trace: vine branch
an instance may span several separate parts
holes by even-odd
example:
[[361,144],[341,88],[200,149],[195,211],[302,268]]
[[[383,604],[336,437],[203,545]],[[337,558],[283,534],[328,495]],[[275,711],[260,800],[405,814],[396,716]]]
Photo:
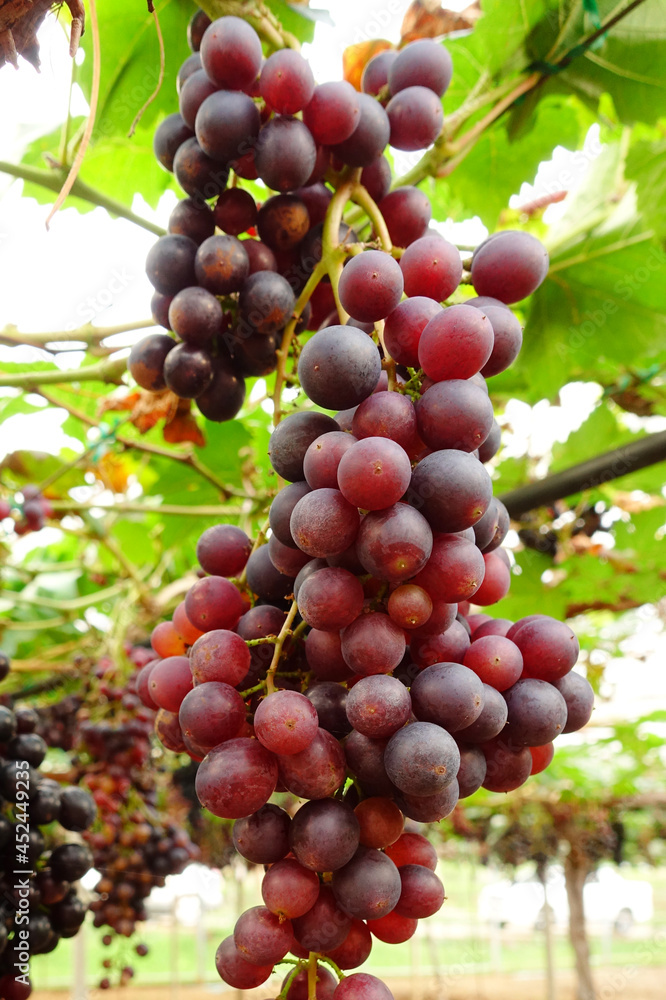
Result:
[[106,327],[97,327],[87,322],[80,327],[70,330],[48,332],[22,333],[12,324],[8,324],[0,333],[0,343],[9,346],[29,346],[37,348],[49,349],[46,345],[56,343],[83,343],[89,346],[95,346],[100,344],[109,337],[154,326],[155,322],[152,318],[146,320]]
[[547,505],[576,493],[597,487],[605,483],[666,460],[666,431],[649,435],[559,472],[499,496],[513,519],[540,506]]
[[[104,208],[112,215],[123,218],[141,227],[158,236],[164,236],[166,231],[161,227],[137,215],[122,203],[85,183],[78,178],[72,184],[68,197],[76,197],[96,206]],[[56,193],[60,192],[67,172],[63,169],[47,170],[23,164],[15,164],[0,160],[0,171],[38,185]]]
[[127,356],[120,358],[116,354],[96,364],[80,368],[65,370],[55,368],[51,370],[26,372],[11,374],[0,374],[0,386],[36,390],[41,385],[48,385],[92,381],[112,383],[119,383],[127,367]]

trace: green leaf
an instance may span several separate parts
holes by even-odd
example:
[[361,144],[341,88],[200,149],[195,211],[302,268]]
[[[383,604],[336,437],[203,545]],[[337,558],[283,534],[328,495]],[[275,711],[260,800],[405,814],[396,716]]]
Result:
[[486,130],[447,184],[438,183],[434,188],[433,213],[436,218],[451,216],[455,219],[464,219],[478,215],[491,230],[496,227],[500,213],[508,207],[510,197],[518,192],[524,182],[533,183],[540,163],[551,156],[555,143],[575,149],[582,138],[579,117],[573,104],[567,100],[550,98],[541,102],[535,112],[535,124],[531,130],[511,141],[504,123],[500,122]]
[[628,442],[644,436],[644,434],[636,435],[621,425],[608,404],[600,403],[576,431],[571,433],[564,444],[556,443],[553,448],[553,458],[549,471],[555,472],[587,460],[603,452],[608,451]]
[[313,41],[315,28],[315,20],[311,17],[305,16],[295,5],[286,3],[282,0],[267,0],[266,4],[278,18],[284,29],[294,35],[302,43]]
[[666,139],[656,142],[641,141],[632,145],[627,158],[626,169],[626,176],[637,183],[638,208],[650,222],[654,229],[662,238],[666,236]]

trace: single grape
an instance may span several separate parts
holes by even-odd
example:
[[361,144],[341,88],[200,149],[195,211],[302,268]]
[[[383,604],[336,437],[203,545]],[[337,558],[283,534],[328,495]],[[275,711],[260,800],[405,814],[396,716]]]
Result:
[[268,980],[273,970],[273,963],[262,966],[248,962],[241,954],[236,947],[233,934],[222,941],[216,952],[215,961],[217,971],[224,982],[236,989],[251,989],[260,985]]
[[130,373],[139,386],[152,392],[159,392],[166,387],[163,371],[165,360],[170,351],[176,347],[176,343],[172,338],[162,334],[152,334],[137,342],[132,348],[128,361],[128,366]]
[[514,640],[523,656],[524,666],[523,677],[534,677],[541,680],[555,682],[566,676],[576,662],[579,651],[579,644],[575,635],[567,624],[545,616],[541,616],[535,620],[526,622],[515,634]]
[[385,614],[377,612],[366,615],[362,615],[343,630],[341,646],[342,654],[349,667],[356,673],[366,676],[374,674],[388,674],[398,666],[405,652],[406,644],[403,631]]
[[211,21],[207,14],[201,9],[197,9],[190,19],[187,29],[187,39],[190,49],[195,53],[199,51],[203,35],[206,30],[211,23]]
[[335,949],[329,949],[327,956],[342,970],[357,968],[365,963],[372,950],[372,937],[365,922],[357,918],[352,918],[351,927],[343,943]]
[[328,732],[320,728],[312,741],[306,749],[290,755],[280,755],[278,759],[280,780],[286,789],[298,797],[312,799],[323,799],[333,794],[345,781],[345,761],[344,754],[337,740]]
[[226,579],[220,576],[209,576],[195,582],[187,593],[185,604],[187,616],[193,625],[203,631],[234,628],[246,608],[238,589]]
[[322,434],[338,430],[338,426],[331,416],[315,411],[304,411],[292,414],[282,420],[272,433],[269,444],[269,459],[274,470],[278,475],[292,483],[304,481],[303,461],[308,448],[313,441]]
[[332,153],[344,163],[352,167],[367,167],[382,154],[389,141],[390,133],[390,125],[388,117],[382,106],[372,96],[360,93],[356,95],[359,109],[358,123],[352,133],[343,141],[331,144]]
[[278,769],[276,758],[256,740],[236,737],[211,750],[199,767],[196,777],[196,792],[201,804],[215,815],[225,818],[238,818],[248,816],[263,807],[277,785]]
[[384,333],[384,342],[391,357],[399,363],[412,367],[418,367],[418,345],[422,332],[431,319],[442,312],[441,306],[431,298],[419,294],[400,303],[386,319]]
[[353,435],[341,432],[330,432],[319,437],[310,445],[304,459],[304,473],[308,484],[312,489],[325,488],[338,488],[337,472],[339,463],[345,452],[355,443],[356,439]]
[[235,848],[241,856],[252,863],[267,865],[280,861],[290,852],[289,833],[291,822],[289,814],[274,804],[266,804],[249,816],[236,820],[233,827],[233,842]]
[[352,504],[366,510],[383,510],[397,503],[406,491],[411,479],[411,464],[409,458],[403,448],[391,439],[380,437],[368,437],[352,445],[341,458],[338,468],[338,484],[343,496]]
[[359,846],[360,828],[358,819],[347,804],[333,799],[322,799],[308,802],[297,811],[291,823],[289,838],[290,848],[300,864],[311,871],[334,871],[342,867],[350,861]]
[[488,360],[481,370],[481,374],[486,378],[493,376],[507,369],[517,357],[522,345],[522,328],[519,321],[513,313],[503,305],[484,307],[483,311],[492,324],[494,337],[493,349]]
[[245,398],[245,384],[243,378],[238,376],[229,359],[222,354],[212,358],[213,376],[209,385],[201,394],[196,397],[196,404],[201,413],[209,420],[220,422],[233,419],[242,408]]
[[323,631],[339,631],[352,623],[362,611],[364,602],[363,586],[353,574],[342,568],[331,567],[316,571],[304,581],[300,588],[298,598],[299,611],[305,621],[315,629]]
[[386,852],[398,868],[408,865],[419,865],[424,866],[434,872],[437,865],[437,855],[435,849],[423,835],[415,832],[404,832],[395,843],[387,847]]
[[460,761],[460,755],[456,744],[452,737],[438,725],[419,721],[412,724],[394,734],[389,741],[384,756],[384,762],[389,778],[404,793],[420,796],[426,796],[439,793],[455,779]]
[[413,637],[410,646],[410,652],[415,665],[419,668],[424,668],[436,663],[445,662],[462,663],[465,655],[470,645],[470,639],[465,629],[458,621],[454,621],[447,631],[438,635],[424,637],[420,639]]
[[443,45],[427,38],[415,41],[404,47],[399,53],[397,58],[390,66],[388,81],[391,94],[395,94],[407,88],[421,86],[429,88],[440,97],[445,93],[451,81],[453,69],[451,56]]
[[206,529],[199,538],[196,550],[197,560],[206,573],[219,576],[230,577],[239,575],[245,566],[252,550],[252,543],[244,531],[234,525],[226,524],[219,524]]
[[[197,113],[203,101],[217,90],[216,86],[212,83],[203,69],[199,69],[188,76],[179,91],[179,108],[181,116],[189,128],[194,132]],[[205,151],[210,155],[210,151]]]
[[351,860],[343,867],[335,871],[331,883],[336,900],[343,911],[358,919],[377,919],[385,915],[395,908],[401,893],[401,876],[395,865],[387,855],[376,849],[361,846]]
[[345,662],[341,650],[341,639],[339,634],[335,632],[326,632],[311,628],[304,647],[308,665],[316,678],[322,681],[336,681],[347,680],[352,676],[352,672]]
[[370,797],[359,803],[354,810],[360,825],[360,841],[362,845],[372,848],[383,849],[396,842],[403,832],[404,818],[397,806],[387,797]]
[[225,16],[213,21],[203,34],[200,51],[203,66],[211,80],[219,87],[240,88],[249,87],[258,75],[262,60],[262,49],[259,37],[252,27],[239,17]]
[[225,235],[210,237],[201,244],[196,253],[195,268],[197,283],[215,295],[226,295],[240,290],[249,274],[249,260],[241,242],[235,237]]
[[553,683],[564,699],[567,705],[567,718],[566,723],[562,730],[563,733],[573,732],[582,729],[590,719],[594,708],[594,692],[588,681],[579,674],[572,671]]
[[218,196],[226,187],[229,174],[229,168],[205,154],[195,136],[181,144],[174,157],[173,164],[173,171],[181,187],[197,203],[204,204],[208,200]]
[[261,334],[272,334],[283,328],[291,317],[295,303],[295,297],[291,287],[284,277],[269,270],[270,271],[259,271],[247,277],[242,286],[239,298],[239,310],[242,321]]
[[461,758],[460,766],[457,777],[459,788],[459,797],[462,799],[470,796],[481,787],[485,779],[487,768],[485,756],[478,746],[467,746],[463,744],[459,746]]
[[335,409],[355,406],[372,394],[381,373],[381,360],[376,345],[365,333],[352,327],[334,325],[318,332],[306,343],[301,352],[298,363],[298,374],[303,390],[314,403],[325,408]]
[[307,697],[297,692],[285,690],[272,693],[262,700],[255,713],[254,720],[255,735],[266,748],[277,754],[287,755],[300,752],[311,744],[318,731],[318,718],[316,710]]
[[434,540],[431,555],[425,566],[414,579],[415,583],[426,590],[434,600],[455,603],[470,599],[478,590],[484,578],[485,566],[483,557],[476,546],[466,539],[454,534],[441,534]]
[[532,764],[531,775],[540,773],[546,769],[550,764],[554,756],[554,747],[552,742],[541,746],[530,748],[533,763]]
[[413,937],[419,923],[416,919],[400,916],[395,910],[378,920],[367,921],[367,927],[376,938],[386,943],[393,944],[403,943]]
[[411,699],[409,693],[402,683],[395,678],[381,674],[362,677],[350,691],[347,699],[346,710],[349,721],[356,731],[373,739],[383,739],[391,736],[406,724],[411,712]]
[[386,318],[399,304],[404,289],[404,280],[400,265],[390,255],[378,250],[369,250],[350,259],[343,270],[339,284],[339,292],[341,304],[354,319],[366,322],[374,322]]
[[430,454],[421,460],[414,471],[408,496],[409,503],[421,512],[434,530],[444,532],[454,532],[466,529],[478,521],[488,508],[492,494],[492,483],[487,472],[473,455],[453,449],[446,449]]
[[524,678],[519,680],[503,694],[508,706],[508,735],[515,746],[525,746],[535,747],[549,743],[562,732],[567,720],[567,704],[561,693],[552,685],[545,681],[532,678]]
[[348,976],[339,983],[333,995],[333,1000],[394,1000],[393,994],[383,982],[374,976],[363,973],[357,973]]
[[146,275],[155,289],[165,295],[176,295],[181,289],[196,284],[194,265],[197,246],[189,237],[176,234],[170,234],[160,238],[151,248],[146,258]]
[[225,233],[232,236],[237,236],[247,231],[256,224],[258,211],[255,201],[250,193],[240,188],[231,188],[221,193],[217,200],[213,212],[214,223]]
[[411,688],[412,707],[416,718],[424,722],[435,723],[452,734],[472,724],[479,716],[483,707],[483,684],[477,675],[469,668],[460,664],[450,663],[438,663],[423,669],[415,678]]
[[288,594],[292,592],[293,586],[293,578],[281,573],[274,565],[270,557],[268,545],[262,545],[252,553],[246,567],[246,581],[251,591],[264,600],[271,601],[281,600]]
[[207,347],[223,329],[223,313],[221,305],[217,298],[203,288],[195,286],[180,291],[173,299],[169,308],[169,321],[171,329],[184,341],[194,347]]
[[244,912],[237,920],[234,929],[234,942],[240,955],[254,965],[263,966],[269,964],[274,965],[283,959],[289,949],[293,939],[291,923],[288,919],[282,919],[264,906],[255,906]]
[[495,234],[478,247],[473,256],[472,267],[472,281],[478,295],[494,297],[505,303],[512,303],[524,299],[538,288],[548,274],[549,260],[548,253],[542,243],[530,234],[522,231],[506,230]]
[[385,220],[392,242],[398,247],[407,247],[416,240],[425,235],[431,219],[432,211],[430,202],[426,195],[416,187],[404,186],[395,189],[386,195],[379,204],[379,209]]
[[447,308],[435,316],[424,329],[419,340],[418,350],[419,362],[425,373],[437,382],[443,379],[468,379],[483,367],[490,356],[493,345],[493,330],[490,322],[482,311],[465,305],[456,305]]
[[312,97],[315,89],[314,76],[307,61],[299,53],[292,49],[281,49],[271,54],[263,65],[259,81],[259,87],[261,95],[269,106],[278,113],[292,115],[304,109]]
[[193,240],[198,245],[215,233],[215,220],[211,211],[205,201],[197,200],[190,198],[186,198],[179,201],[169,217],[168,230],[169,234],[178,234],[186,236]]
[[410,629],[418,628],[426,624],[432,614],[433,604],[429,594],[422,588],[413,584],[403,584],[390,594],[387,608],[389,615],[395,623],[404,629]]
[[390,125],[390,145],[398,150],[412,151],[425,149],[433,143],[440,133],[443,123],[443,107],[438,97],[430,88],[419,86],[411,86],[399,91],[390,101],[386,109]]
[[303,120],[316,142],[328,145],[334,145],[348,139],[356,129],[360,119],[360,106],[357,93],[351,84],[346,81],[336,81],[321,84],[315,88],[311,99],[303,111]]
[[388,84],[388,75],[390,68],[399,55],[395,49],[387,49],[372,57],[364,67],[361,80],[361,88],[363,92],[377,97],[381,90]]
[[292,249],[302,240],[309,230],[311,221],[308,209],[302,198],[292,194],[280,194],[268,199],[262,206],[257,217],[257,227],[261,240],[274,251],[279,252]]
[[343,943],[351,927],[351,919],[338,905],[330,886],[321,884],[317,901],[307,913],[292,922],[294,936],[299,945],[307,952],[327,953]]
[[194,132],[184,121],[180,113],[176,112],[167,116],[160,124],[154,133],[153,147],[156,158],[163,168],[170,172],[173,172],[174,158],[180,146],[187,140],[194,137]]
[[425,796],[404,792],[396,792],[396,801],[406,817],[418,823],[436,823],[449,816],[455,808],[459,800],[459,788],[457,778],[455,778],[442,790]]
[[271,119],[260,131],[256,142],[254,162],[259,176],[269,188],[283,192],[293,191],[307,183],[315,166],[317,155],[315,143],[306,125],[300,120],[287,115],[282,115]]
[[301,498],[293,509],[290,520],[290,529],[292,536],[300,549],[312,556],[325,558],[345,551],[354,541],[358,532],[360,518],[357,508],[348,501],[339,490],[325,488],[312,491]]
[[515,747],[506,737],[502,735],[482,744],[481,748],[486,759],[487,770],[483,785],[488,791],[503,792],[512,791],[524,784],[531,772],[533,762],[530,750],[528,746]]
[[503,730],[506,724],[508,713],[507,705],[503,695],[493,687],[483,683],[483,707],[481,712],[472,724],[456,733],[456,739],[463,743],[482,744],[498,736]]
[[206,747],[212,748],[238,735],[245,722],[245,704],[236,690],[227,683],[217,682],[203,682],[188,692],[180,705],[179,714],[179,721],[183,735]]
[[523,659],[519,649],[512,641],[500,635],[487,634],[480,637],[477,632],[472,643],[465,656],[464,663],[477,674],[484,683],[489,684],[499,691],[505,691],[518,681],[523,671]]
[[156,664],[150,675],[148,686],[150,695],[157,705],[171,712],[178,712],[183,699],[192,688],[193,684],[188,658],[184,655],[166,657]]

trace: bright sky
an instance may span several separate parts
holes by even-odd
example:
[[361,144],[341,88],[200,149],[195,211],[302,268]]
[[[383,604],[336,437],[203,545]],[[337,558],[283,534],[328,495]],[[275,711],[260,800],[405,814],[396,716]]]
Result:
[[[81,216],[72,208],[59,211],[47,234],[44,224],[48,208],[21,197],[22,183],[0,174],[0,328],[10,322],[23,331],[74,329],[89,319],[100,325],[114,325],[148,317],[152,290],[144,274],[144,260],[155,237],[125,220],[112,220],[102,208]],[[18,161],[27,144],[57,127],[64,117],[68,99],[70,66],[65,35],[55,19],[49,16],[41,32],[43,67],[39,75],[24,63],[18,75],[8,66],[0,70],[0,105],[3,109],[3,127],[0,131],[0,159]],[[319,82],[340,78],[342,51],[347,44],[378,36],[397,41],[408,0],[329,0],[333,25],[318,22],[314,44],[305,48]],[[598,402],[600,387],[576,384],[563,389],[560,406],[554,407],[543,401],[533,408],[517,400],[510,401],[505,418],[512,432],[505,435],[505,454],[547,456],[555,440],[562,441],[584,420]],[[666,676],[654,651],[661,624],[648,607],[637,612],[636,627],[643,639],[626,647],[634,670],[624,670],[626,661],[609,671],[608,682],[619,702],[638,713],[650,707],[643,699],[666,693]],[[551,161],[541,164],[533,184],[525,184],[511,201],[517,206],[556,188],[575,185],[601,148],[597,129],[591,130],[586,143],[587,156],[572,161],[570,152],[558,146]],[[18,447],[56,452],[65,444],[80,449],[80,444],[65,437],[52,410],[40,414],[13,417],[2,425],[0,457]],[[436,220],[445,236],[465,244],[481,241],[487,232],[478,218],[455,226],[450,220]],[[132,207],[136,212],[165,226],[176,196],[168,192],[153,213],[138,193]],[[43,358],[41,351],[0,347],[0,362]],[[412,162],[407,154],[398,154],[397,170],[408,169]],[[82,96],[74,93],[74,113],[87,112]],[[462,10],[468,0],[448,0],[448,8]],[[546,219],[556,217],[563,207],[550,206]],[[77,364],[77,355],[61,359],[61,365]],[[120,337],[127,345],[144,334]],[[636,670],[644,674],[644,684],[636,684]],[[572,179],[563,185],[563,172],[568,172]]]

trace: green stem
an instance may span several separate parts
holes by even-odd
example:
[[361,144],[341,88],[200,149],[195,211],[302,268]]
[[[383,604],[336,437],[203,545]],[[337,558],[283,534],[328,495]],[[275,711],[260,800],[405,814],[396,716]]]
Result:
[[98,345],[108,337],[149,327],[156,325],[153,319],[136,322],[107,327],[96,327],[89,323],[73,330],[30,333],[22,333],[10,324],[0,331],[0,344],[11,346],[31,346],[44,349],[50,343],[68,343],[73,342],[84,343],[90,346]]
[[392,250],[392,241],[385,221],[376,203],[371,197],[367,190],[363,185],[359,183],[352,188],[351,195],[351,200],[361,207],[373,224],[376,233],[382,245],[382,249],[390,253]]
[[69,370],[54,369],[45,371],[37,371],[12,374],[0,374],[0,386],[28,389],[34,389],[42,385],[48,385],[92,381],[118,384],[127,368],[127,356],[119,358],[115,355],[96,364],[90,366]]
[[241,17],[250,23],[261,37],[274,49],[289,48],[300,50],[300,43],[294,35],[284,29],[279,20],[266,4],[258,0],[204,0],[198,4],[209,16],[212,20],[223,16],[230,15]]
[[75,611],[87,608],[97,603],[118,595],[127,589],[127,581],[125,580],[105,589],[73,599],[58,600],[39,595],[27,596],[22,593],[5,590],[2,593],[2,600],[15,604],[36,605],[40,607],[65,613],[71,611]]
[[62,616],[52,618],[33,621],[9,621],[4,619],[0,619],[0,634],[5,630],[26,631],[49,630],[58,628],[67,623],[69,619]]
[[308,959],[308,1000],[317,1000],[317,953],[310,951]]
[[[259,530],[251,552],[251,556],[264,543],[266,534],[270,526],[270,522],[267,517]],[[240,587],[245,587],[247,574],[247,563],[239,578],[238,583]]]
[[326,273],[327,269],[323,259],[315,268],[302,291],[295,305],[292,318],[285,328],[283,333],[280,347],[277,352],[278,360],[273,398],[274,411],[273,416],[273,425],[277,425],[282,417],[281,398],[282,392],[286,378],[286,367],[290,348],[298,320],[317,286]]
[[87,503],[65,500],[49,500],[54,511],[70,512],[74,513],[93,510],[102,510],[112,514],[125,514],[129,513],[144,514],[151,514],[198,517],[215,517],[240,516],[246,512],[241,508],[226,507],[222,505],[209,505],[189,506],[169,504],[163,504],[155,505],[131,501],[115,502],[110,506],[92,501]]
[[266,679],[267,685],[267,692],[269,695],[276,690],[274,680],[277,669],[285,642],[288,636],[291,635],[291,626],[298,611],[298,605],[296,600],[294,600],[276,641],[273,655]]
[[[72,187],[69,197],[77,197],[91,204],[104,208],[112,215],[124,218],[158,236],[165,236],[165,229],[137,215],[120,202],[93,188],[77,178]],[[0,171],[10,175],[39,185],[58,194],[61,189],[67,174],[67,170],[57,170],[49,171],[23,164],[14,164],[4,161],[0,161]]]
[[331,959],[324,955],[319,955],[318,959],[320,963],[324,963],[328,965],[333,969],[339,980],[345,979],[345,974],[335,962],[335,961]]

